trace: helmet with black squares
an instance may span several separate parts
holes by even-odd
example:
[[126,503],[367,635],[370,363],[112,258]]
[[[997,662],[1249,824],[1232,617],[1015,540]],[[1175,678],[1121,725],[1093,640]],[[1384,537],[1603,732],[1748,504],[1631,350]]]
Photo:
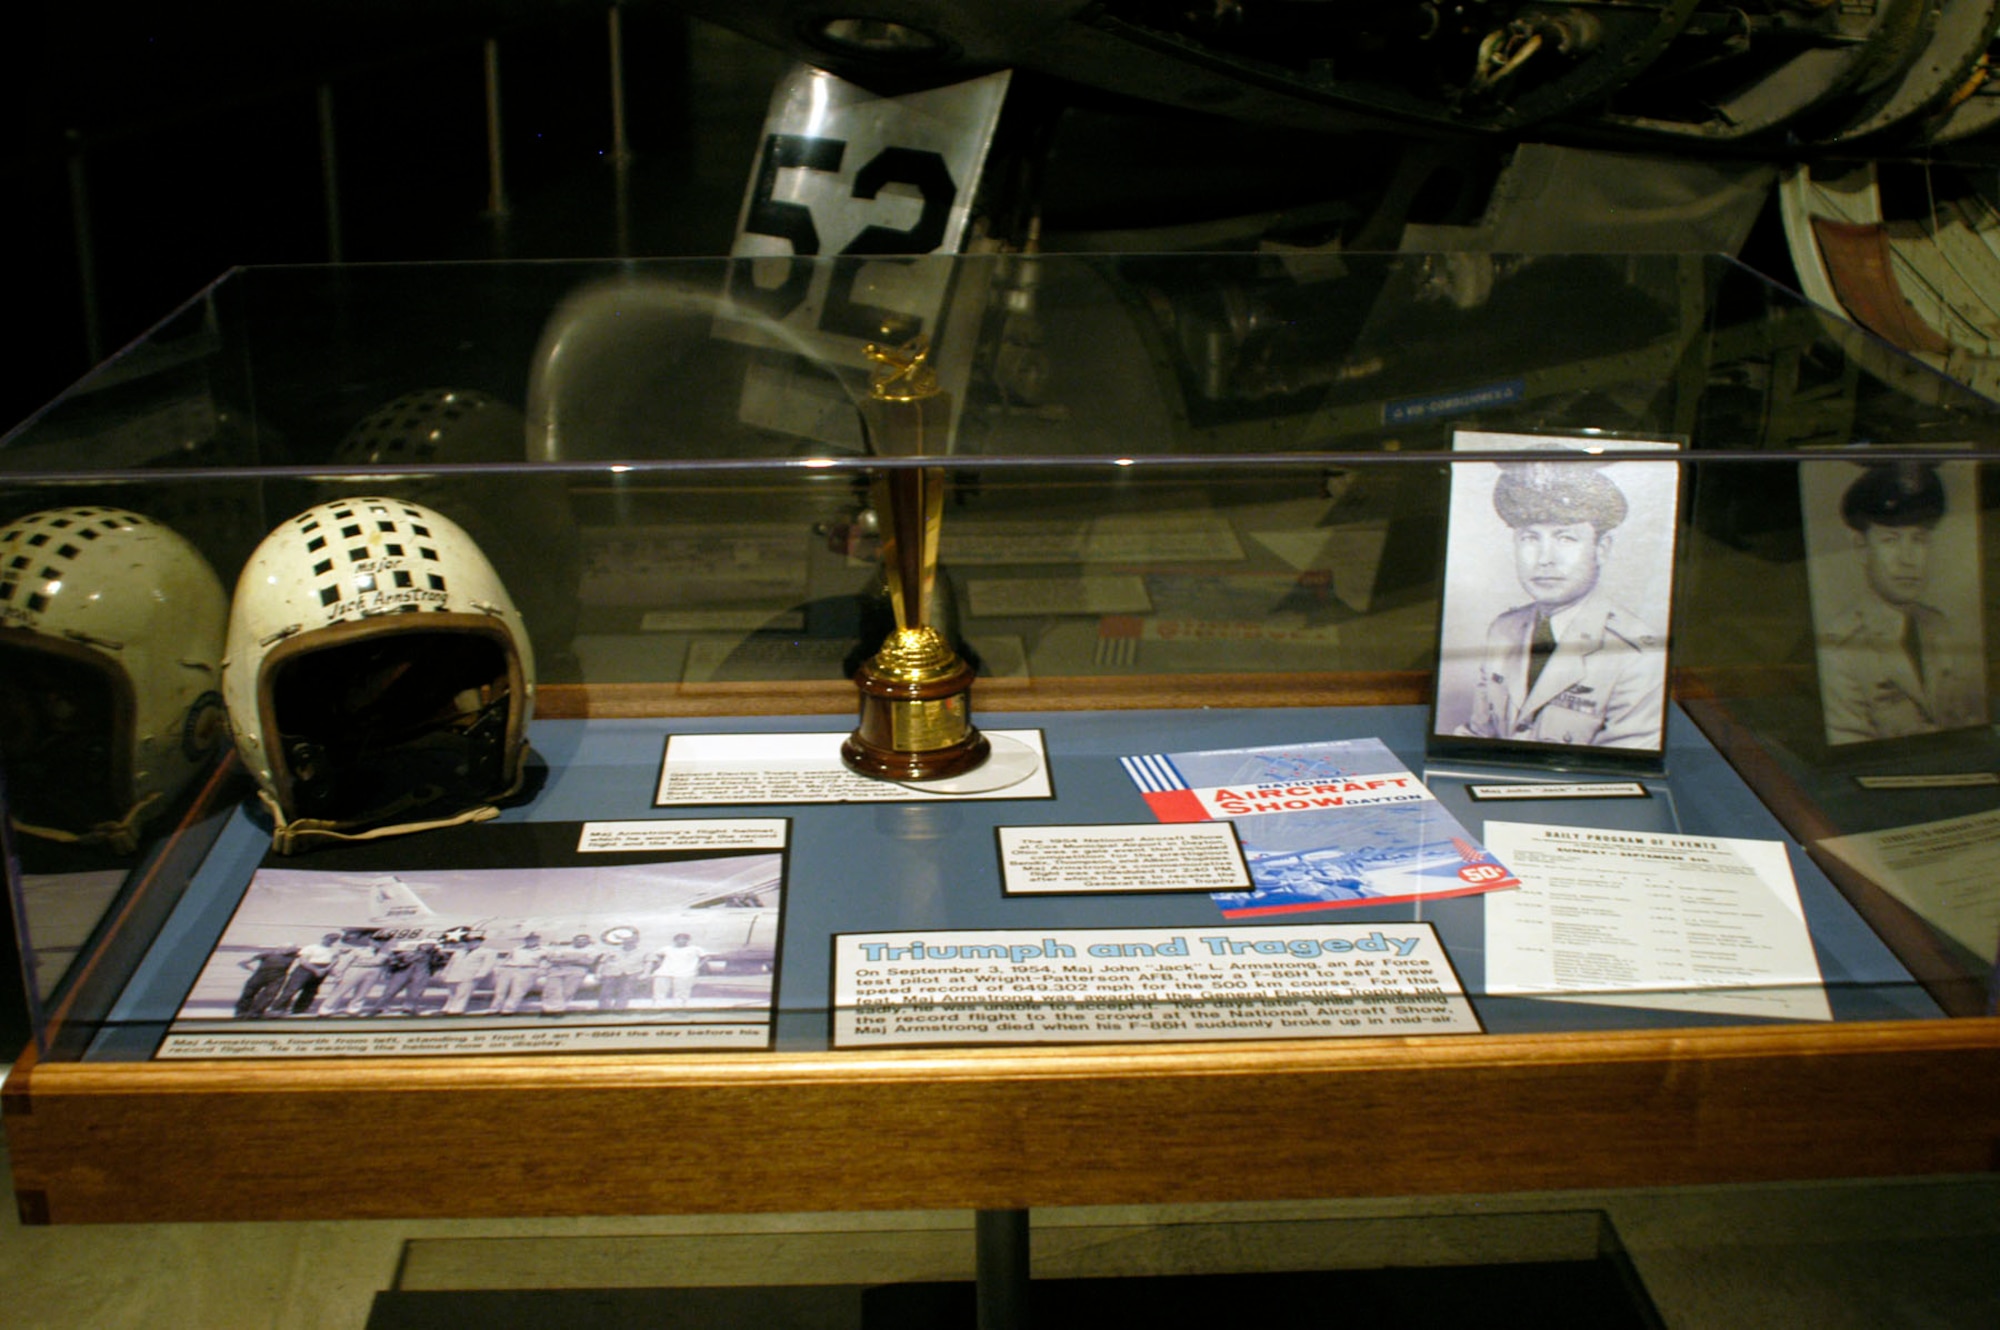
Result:
[[482,818],[521,786],[535,683],[534,657],[519,615],[495,570],[463,529],[431,508],[402,499],[375,496],[341,499],[313,506],[273,530],[253,553],[238,580],[231,616],[222,683],[238,749],[274,822],[275,847],[284,854],[320,839],[367,838]]
[[0,528],[0,760],[7,772],[10,815],[19,830],[42,839],[100,844],[129,854],[144,823],[166,810],[221,750],[225,733],[219,688],[227,604],[222,585],[205,559],[188,541],[164,525],[122,508],[83,505],[37,511]]
[[330,461],[340,467],[435,467],[434,471],[345,481],[321,493],[332,494],[361,485],[432,508],[455,521],[473,537],[506,584],[529,630],[541,676],[574,672],[573,643],[579,610],[580,540],[571,512],[568,486],[564,478],[485,472],[463,464],[523,462],[526,421],[518,409],[494,395],[466,388],[433,387],[400,394],[364,416],[341,439]]
[[472,389],[433,388],[403,393],[369,413],[342,437],[334,461],[343,464],[419,465],[470,462],[517,462],[523,459],[526,421],[519,410],[495,397]]

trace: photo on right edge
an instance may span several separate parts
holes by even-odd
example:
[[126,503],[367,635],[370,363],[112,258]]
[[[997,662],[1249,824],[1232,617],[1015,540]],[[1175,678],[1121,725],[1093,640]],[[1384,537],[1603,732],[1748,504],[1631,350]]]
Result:
[[1902,460],[1804,462],[1799,467],[1815,657],[1825,741],[1831,748],[1983,726],[1991,715],[1986,682],[1975,464],[1969,461],[1940,463]]

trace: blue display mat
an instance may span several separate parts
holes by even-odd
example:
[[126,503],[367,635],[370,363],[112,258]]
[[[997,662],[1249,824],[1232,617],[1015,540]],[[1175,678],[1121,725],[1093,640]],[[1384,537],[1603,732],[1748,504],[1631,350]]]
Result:
[[[1639,831],[1785,841],[1835,1020],[1939,1017],[1941,1011],[1678,707],[1669,716],[1666,776],[1645,778],[1650,799],[1475,803],[1464,787],[1508,777],[1504,769],[1432,768],[1425,761],[1426,707],[1400,706],[987,714],[994,728],[1043,730],[1056,798],[657,809],[651,806],[666,738],[673,733],[844,732],[852,722],[830,716],[536,721],[530,735],[547,777],[532,799],[501,814],[504,820],[610,821],[684,817],[789,817],[792,829],[774,1047],[791,1051],[827,1048],[831,939],[833,933],[1027,928],[1212,927],[1223,922],[1216,904],[1199,894],[1008,897],[1002,894],[995,827],[1155,821],[1118,759],[1136,754],[1374,737],[1383,740],[1475,836],[1483,837],[1486,818]],[[85,1055],[93,1061],[149,1058],[269,848],[269,835],[241,808],[231,818]],[[1315,916],[1353,923],[1423,921],[1435,925],[1488,1032],[1506,1033],[1744,1024],[1747,1018],[1595,1005],[1548,998],[1486,997],[1484,898],[1473,896],[1408,904],[1350,907]]]

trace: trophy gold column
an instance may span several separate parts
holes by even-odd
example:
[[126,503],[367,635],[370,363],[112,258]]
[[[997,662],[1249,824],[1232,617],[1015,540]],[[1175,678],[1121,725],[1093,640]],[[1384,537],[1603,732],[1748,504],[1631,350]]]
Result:
[[[851,769],[871,777],[920,781],[957,776],[978,767],[989,755],[989,742],[971,722],[969,696],[975,673],[930,621],[946,477],[942,468],[907,467],[883,470],[873,482],[873,503],[883,526],[882,562],[896,627],[854,677],[860,692],[860,722],[842,747],[842,758]],[[950,419],[951,399],[939,387],[922,338],[896,349],[870,345],[865,352],[876,367],[861,413],[872,452],[884,458],[911,458],[942,453]]]

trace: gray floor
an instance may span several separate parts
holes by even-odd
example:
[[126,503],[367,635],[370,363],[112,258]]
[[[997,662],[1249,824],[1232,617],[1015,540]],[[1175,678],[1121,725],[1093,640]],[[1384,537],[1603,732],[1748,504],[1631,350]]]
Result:
[[[1590,1257],[1601,1217],[1612,1226],[1670,1327],[1813,1327],[1817,1330],[1988,1329],[2000,1325],[2000,1176],[1910,1181],[1237,1205],[1075,1209],[1034,1212],[1034,1271],[1043,1277],[1234,1272]],[[970,1277],[974,1256],[969,1214],[898,1212],[494,1221],[436,1220],[23,1228],[10,1217],[0,1235],[1,1321],[12,1327],[143,1327],[147,1330],[362,1327],[379,1289],[664,1287],[745,1284],[881,1282]]]

